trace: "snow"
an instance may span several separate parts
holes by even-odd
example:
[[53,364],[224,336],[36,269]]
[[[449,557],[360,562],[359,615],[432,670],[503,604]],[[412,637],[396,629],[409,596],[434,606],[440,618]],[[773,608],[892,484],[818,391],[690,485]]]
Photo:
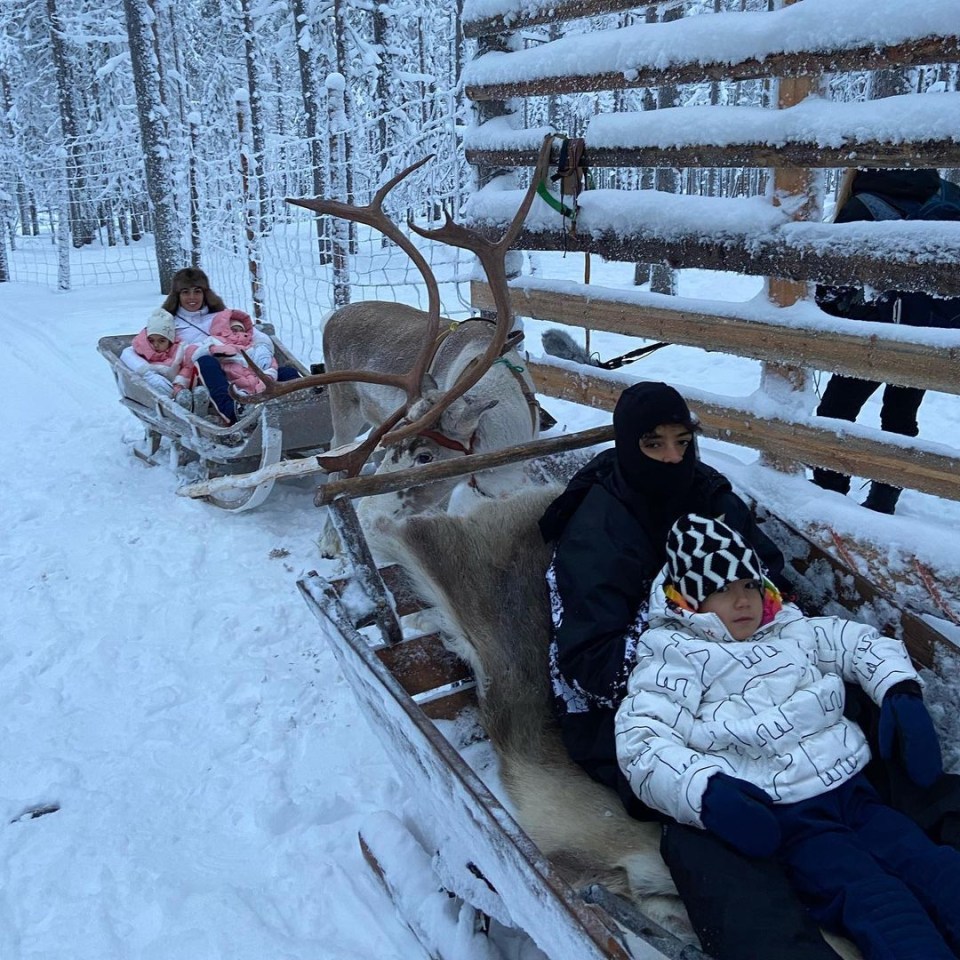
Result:
[[[667,240],[694,238],[704,243],[743,244],[748,251],[776,244],[811,253],[833,253],[839,256],[853,256],[867,248],[874,256],[897,262],[952,263],[960,258],[960,223],[949,221],[899,221],[857,222],[840,224],[791,221],[785,208],[772,205],[765,197],[714,197],[672,194],[654,190],[626,191],[611,189],[599,189],[582,192],[578,198],[577,232],[597,238],[609,233],[622,238],[653,236]],[[515,213],[524,191],[516,188],[512,174],[498,177],[470,196],[463,210],[473,224],[505,226]],[[560,216],[540,197],[536,196],[523,228],[531,232],[557,232]]]
[[[33,285],[0,283],[0,317],[8,347],[7,455],[0,500],[5,581],[0,608],[0,686],[4,703],[0,782],[2,908],[0,956],[36,960],[70,955],[73,960],[409,959],[422,953],[360,856],[356,833],[364,827],[417,876],[399,841],[377,832],[383,810],[409,820],[417,809],[355,699],[295,584],[310,569],[331,575],[337,567],[317,554],[320,520],[309,480],[277,485],[265,504],[247,514],[229,514],[173,494],[179,480],[168,466],[148,467],[130,455],[141,426],[119,403],[108,366],[94,348],[99,336],[136,330],[160,299],[152,284],[128,283],[57,293]],[[759,466],[752,451],[705,441],[704,457],[768,505],[796,519],[818,519],[868,538],[884,549],[913,551],[934,569],[960,576],[960,545],[943,533],[960,522],[960,505],[906,490],[896,517],[869,514],[847,499]],[[760,382],[758,363],[672,346],[621,372],[624,377],[670,380],[686,392],[747,398]],[[753,301],[759,281],[690,270],[681,279],[683,297]],[[921,443],[951,442],[960,428],[957,397],[929,393],[921,410]],[[561,431],[610,422],[608,414],[549,399]],[[530,260],[541,282],[568,282],[577,275],[578,258],[538,255]],[[623,337],[595,333],[590,348],[608,357],[625,350]],[[596,264],[595,281],[612,284],[630,265]],[[543,323],[527,320],[527,346],[535,354]],[[863,420],[875,426],[879,400],[873,398]],[[958,712],[942,706],[937,719],[948,725]],[[28,812],[46,805],[58,810],[32,819]],[[931,688],[945,704],[952,693],[940,685]]]
[[[835,102],[812,95],[793,107],[776,110],[745,106],[687,106],[637,112],[600,114],[587,120],[584,136],[590,149],[662,148],[710,145],[724,146],[760,144],[778,148],[789,142],[813,144],[820,147],[841,147],[849,142],[920,143],[926,140],[957,140],[960,136],[960,93],[908,94],[869,102]],[[466,133],[465,148],[472,150],[537,149],[551,128],[518,128],[519,114],[509,114],[494,118]]]
[[[99,336],[137,330],[160,299],[154,285],[138,281],[61,293],[27,284],[0,283],[0,318],[8,353],[7,455],[0,477],[0,547],[5,581],[0,603],[0,689],[4,704],[0,758],[0,956],[25,960],[368,960],[406,960],[423,954],[360,855],[358,830],[378,840],[380,853],[409,875],[411,896],[433,900],[429,920],[457,927],[466,960],[484,949],[424,879],[420,853],[396,825],[435,812],[446,798],[408,796],[390,754],[370,726],[296,584],[310,570],[333,576],[338,566],[317,553],[322,514],[314,507],[312,481],[277,484],[267,502],[250,513],[228,514],[173,494],[179,481],[172,466],[149,467],[131,456],[141,425],[121,406],[107,365],[94,348]],[[772,13],[698,17],[561,39],[530,50],[485,54],[463,71],[467,85],[662,67],[680,62],[737,61],[799,50],[894,44],[921,36],[960,34],[960,4],[953,0],[905,4],[888,0],[809,0]],[[775,116],[742,107],[592,118],[587,139],[598,147],[807,140],[828,146],[852,135],[889,142],[957,137],[957,93],[889,98],[881,106],[808,100]],[[949,224],[794,224],[767,202],[592,191],[582,197],[581,229],[635,233],[641,223],[666,233],[765,238],[776,233],[813,245],[839,240],[850,250],[896,243],[901,258],[958,259],[960,226]],[[860,478],[847,498],[759,465],[753,451],[705,440],[703,457],[776,512],[870,541],[895,564],[906,553],[949,578],[960,578],[960,545],[948,532],[960,523],[960,504],[906,490],[895,517],[877,516],[858,507]],[[771,398],[760,393],[760,364],[686,347],[669,347],[617,376],[668,380],[694,399],[737,399],[746,410],[772,412]],[[682,304],[771,321],[755,280],[688,270],[681,279]],[[958,397],[930,393],[920,411],[919,447],[952,453],[960,427]],[[518,130],[512,117],[468,131],[471,148],[537,146],[548,129]],[[959,713],[950,683],[929,677],[930,698],[956,767]],[[474,197],[470,213],[478,220],[505,222],[519,197],[505,178]],[[562,289],[577,274],[579,259],[530,254],[531,284]],[[551,6],[534,0],[465,0],[465,18],[514,17]],[[607,423],[610,414],[548,399],[561,432]],[[778,323],[842,327],[803,303],[777,314]],[[886,330],[888,336],[954,348],[954,331]],[[590,348],[608,358],[637,344],[612,334],[593,334]],[[631,265],[593,264],[595,284],[621,285]],[[537,199],[529,227],[556,230],[556,214]],[[850,436],[878,425],[879,396],[873,397]],[[527,347],[535,354],[544,323],[527,320]],[[345,89],[344,77],[330,73],[324,85],[331,94]],[[625,301],[658,303],[654,295],[626,290]],[[534,950],[518,948],[512,960],[533,960]],[[866,324],[844,332],[869,336]]]
[[[683,63],[732,63],[809,50],[829,51],[871,46],[881,47],[933,36],[948,36],[960,33],[960,6],[953,0],[931,0],[923,4],[903,4],[893,0],[808,0],[772,12],[724,13],[689,17],[674,22],[645,24],[561,38],[529,50],[486,53],[465,66],[462,79],[467,87],[567,76],[588,76],[618,72],[630,79],[643,69],[663,69]],[[483,16],[529,11],[530,5],[523,0],[518,3],[484,4]]]

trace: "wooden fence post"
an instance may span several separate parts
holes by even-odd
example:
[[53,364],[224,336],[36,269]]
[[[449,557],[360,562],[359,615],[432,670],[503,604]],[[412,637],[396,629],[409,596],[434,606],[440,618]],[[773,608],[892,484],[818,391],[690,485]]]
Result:
[[[346,162],[346,144],[347,128],[345,106],[345,80],[342,74],[332,72],[325,80],[327,99],[330,174],[328,180],[331,197],[348,200],[348,189]],[[331,225],[330,234],[332,240],[333,294],[334,306],[338,308],[350,303],[351,296],[350,283],[350,223],[342,218],[334,218]]]
[[[786,207],[791,217],[796,220],[819,219],[820,204],[814,175],[810,168],[792,167],[781,167],[774,170],[772,201],[774,205]],[[803,392],[807,387],[810,373],[803,367],[785,364],[763,362],[761,373],[761,392],[776,396],[784,391]],[[776,86],[776,110],[794,106],[807,97],[819,81],[808,75],[782,78],[772,81]],[[766,280],[767,296],[771,302],[781,307],[788,307],[807,296],[807,283],[771,277]],[[761,453],[761,462],[784,472],[798,473],[803,471],[804,465]],[[782,0],[781,6],[793,5],[798,0]]]

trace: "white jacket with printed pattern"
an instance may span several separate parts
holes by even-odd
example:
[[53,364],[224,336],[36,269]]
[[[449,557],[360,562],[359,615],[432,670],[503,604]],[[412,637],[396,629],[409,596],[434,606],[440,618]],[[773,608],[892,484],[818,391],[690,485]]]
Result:
[[833,617],[804,617],[797,607],[786,603],[750,640],[735,642],[716,614],[684,611],[666,599],[662,572],[651,587],[650,629],[639,638],[637,661],[616,717],[617,759],[634,792],[644,803],[682,823],[701,826],[702,797],[710,776],[720,772],[751,782],[768,793],[776,803],[791,803],[830,791],[863,769],[871,756],[861,728],[843,717],[844,681],[858,683],[877,705],[895,683],[918,678],[903,644],[864,624]]

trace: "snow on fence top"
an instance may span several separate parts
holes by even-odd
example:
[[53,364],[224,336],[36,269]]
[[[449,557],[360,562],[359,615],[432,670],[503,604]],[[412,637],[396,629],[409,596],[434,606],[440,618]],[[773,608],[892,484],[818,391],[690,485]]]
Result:
[[[880,289],[929,290],[948,296],[960,295],[960,280],[955,267],[960,258],[960,223],[944,221],[898,221],[825,224],[792,220],[784,207],[772,205],[765,197],[725,198],[670,194],[654,190],[632,191],[597,189],[580,194],[576,238],[564,234],[558,213],[537,197],[528,215],[516,246],[525,249],[589,249],[611,259],[634,263],[663,257],[668,247],[681,251],[685,265],[844,284],[854,275]],[[495,233],[511,220],[522,195],[508,176],[497,178],[469,198],[464,213],[472,225]]]
[[955,0],[927,0],[922,4],[905,4],[898,0],[807,0],[772,12],[723,13],[695,16],[671,22],[635,25],[558,39],[530,49],[506,53],[492,52],[480,56],[464,68],[463,79],[471,99],[484,98],[480,87],[570,77],[621,74],[628,81],[636,79],[640,71],[662,71],[685,64],[735,64],[788,54],[821,53],[888,47],[911,42],[960,36],[960,4]]
[[[671,148],[685,146],[724,146],[759,144],[777,148],[789,143],[805,143],[818,147],[841,147],[851,142],[899,144],[941,140],[960,142],[960,92],[900,95],[870,102],[837,102],[811,96],[795,106],[778,110],[746,106],[688,106],[648,111],[598,115],[590,119],[584,133],[589,149]],[[545,128],[517,129],[518,115],[498,116],[465,133],[465,147],[469,150],[537,150],[549,130]]]

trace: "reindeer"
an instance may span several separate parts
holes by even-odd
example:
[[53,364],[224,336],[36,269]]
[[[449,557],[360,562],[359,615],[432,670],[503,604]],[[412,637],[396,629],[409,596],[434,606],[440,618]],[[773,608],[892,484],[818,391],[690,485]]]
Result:
[[[422,237],[438,240],[476,253],[495,297],[496,321],[471,320],[458,325],[449,333],[450,321],[441,319],[437,280],[419,250],[382,210],[385,197],[396,184],[428,161],[429,157],[407,168],[381,187],[368,205],[360,206],[322,199],[290,201],[298,205],[374,227],[396,243],[421,271],[428,295],[427,311],[377,300],[338,308],[327,320],[323,338],[326,373],[280,384],[264,378],[265,391],[243,402],[258,403],[297,390],[329,384],[334,452],[318,459],[330,470],[355,477],[378,445],[386,451],[377,470],[388,471],[474,453],[491,452],[538,436],[539,410],[532,381],[515,349],[517,337],[510,335],[514,320],[506,279],[505,255],[519,232],[549,162],[551,137],[546,137],[532,182],[511,224],[496,243],[478,232],[456,224],[445,211],[445,226],[429,231],[408,221],[408,227]],[[446,505],[457,480],[450,480],[378,497],[376,504],[365,502],[360,511],[362,519],[378,512],[398,516]],[[523,467],[509,466],[471,478],[471,485],[482,494],[497,497],[513,491],[524,481]],[[346,450],[366,423],[374,426],[365,441]]]

